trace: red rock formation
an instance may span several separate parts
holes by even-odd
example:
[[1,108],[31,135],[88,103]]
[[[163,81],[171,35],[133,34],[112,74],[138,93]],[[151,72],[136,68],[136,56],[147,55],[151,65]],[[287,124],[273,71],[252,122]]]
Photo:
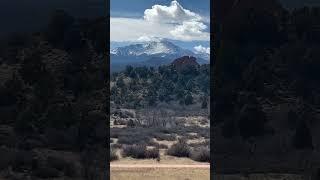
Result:
[[191,56],[185,56],[178,58],[173,61],[172,64],[177,70],[180,70],[186,68],[184,67],[194,66],[198,66],[199,64],[197,62],[195,57]]

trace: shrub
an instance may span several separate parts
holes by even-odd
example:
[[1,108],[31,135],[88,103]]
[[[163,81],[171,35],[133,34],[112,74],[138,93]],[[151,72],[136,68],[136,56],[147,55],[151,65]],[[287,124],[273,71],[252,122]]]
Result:
[[159,145],[159,143],[155,142],[152,138],[147,144],[150,146],[154,146],[155,147]]
[[165,128],[161,128],[159,131],[162,133],[166,134],[170,134],[171,132],[169,129]]
[[157,140],[162,141],[164,140],[169,141],[175,141],[176,139],[176,137],[174,135],[170,134],[166,134],[156,133],[158,134],[154,134],[154,136]]
[[156,159],[160,157],[159,149],[157,148],[151,148],[153,149],[148,149],[145,151],[145,155],[147,159],[148,158]]
[[130,134],[122,136],[121,135],[118,139],[118,143],[121,144],[128,144],[130,145],[135,144],[139,144],[144,143],[149,141],[149,139],[146,135],[142,134],[133,133],[135,134]]
[[167,153],[169,155],[179,157],[189,157],[190,153],[190,149],[188,145],[185,140],[181,139],[179,139],[177,143],[172,145],[168,150]]
[[186,95],[185,100],[185,105],[189,105],[193,104],[193,98],[191,94],[187,94],[189,95]]
[[127,121],[126,121],[122,119],[115,119],[114,121],[114,125],[127,125]]
[[118,160],[119,158],[116,152],[113,148],[111,148],[110,153],[110,161]]
[[194,161],[205,162],[210,162],[210,151],[208,147],[203,147],[205,146],[198,148],[197,148],[191,152],[191,159],[196,160]]
[[131,119],[125,124],[129,127],[135,127],[136,125],[136,123]]
[[117,109],[116,111],[115,109],[114,115],[119,116],[121,118],[135,118],[136,116],[135,111],[131,110],[123,109]]
[[138,159],[142,159],[146,158],[146,146],[144,145],[127,145],[129,146],[125,146],[123,147],[122,156],[125,157],[130,157]]
[[130,157],[138,159],[142,159],[149,158],[155,159],[160,157],[159,148],[157,148],[147,149],[145,145],[141,145],[141,144],[139,145],[132,145],[124,146],[123,149],[122,153],[123,157]]

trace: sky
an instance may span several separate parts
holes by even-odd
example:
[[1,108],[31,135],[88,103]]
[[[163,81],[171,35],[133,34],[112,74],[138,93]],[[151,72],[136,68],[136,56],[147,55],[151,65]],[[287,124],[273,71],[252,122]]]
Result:
[[122,0],[111,0],[110,5],[110,33],[111,47],[124,45],[127,44],[162,39],[167,39],[184,48],[191,49],[195,51],[201,51],[208,52],[210,37],[210,0],[138,0],[134,1]]
[[39,31],[46,27],[49,19],[51,15],[54,10],[59,9],[64,9],[70,14],[76,17],[86,17],[88,18],[102,16],[106,13],[104,11],[105,9],[103,0],[0,0],[0,15],[1,29],[0,36],[5,35],[8,33],[17,32],[30,32]]

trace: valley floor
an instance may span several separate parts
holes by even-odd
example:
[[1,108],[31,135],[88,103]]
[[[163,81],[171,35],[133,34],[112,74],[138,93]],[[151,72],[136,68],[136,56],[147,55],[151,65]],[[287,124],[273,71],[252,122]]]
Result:
[[190,166],[182,165],[152,165],[148,167],[145,165],[137,165],[131,166],[127,165],[121,166],[113,166],[111,163],[111,172],[110,179],[113,180],[210,180],[210,169],[208,165],[188,165]]

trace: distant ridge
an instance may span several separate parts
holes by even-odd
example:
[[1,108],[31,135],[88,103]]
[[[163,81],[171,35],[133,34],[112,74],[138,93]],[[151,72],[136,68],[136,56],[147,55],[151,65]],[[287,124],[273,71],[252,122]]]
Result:
[[150,41],[138,44],[133,44],[113,49],[110,51],[111,59],[111,71],[114,72],[123,70],[127,65],[136,66],[142,66],[155,67],[172,63],[176,59],[182,57],[188,56],[192,57],[196,60],[197,64],[208,64],[210,63],[208,55],[198,54],[195,53],[190,50],[182,48],[169,41],[165,40],[161,40],[157,41]]

